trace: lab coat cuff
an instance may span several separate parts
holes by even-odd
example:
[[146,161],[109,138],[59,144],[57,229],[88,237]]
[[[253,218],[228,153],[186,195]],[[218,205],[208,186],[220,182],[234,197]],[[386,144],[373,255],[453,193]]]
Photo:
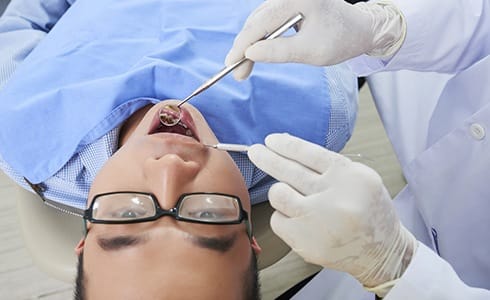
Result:
[[371,56],[364,54],[346,61],[346,63],[351,70],[358,76],[367,76],[372,74],[378,71],[382,71],[385,67],[389,61],[389,58],[383,58]]
[[426,0],[413,0],[409,1],[399,0],[393,0],[393,1],[400,11],[404,19],[404,23],[406,27],[405,34],[402,45],[398,50],[386,63],[385,71],[394,71],[402,69],[418,69],[420,66],[413,66],[414,62],[420,61],[420,57],[421,53],[424,53],[425,46],[424,45],[429,37],[428,35],[431,24],[431,19],[425,14],[420,13],[420,8],[427,9],[427,7],[431,5],[426,3],[420,4],[418,2],[426,2]]
[[[487,291],[480,289],[473,289],[463,283],[450,264],[437,255],[434,251],[423,244],[420,241],[418,247],[412,258],[412,260],[403,274],[398,280],[397,284],[393,286],[389,293],[382,299],[386,300],[407,299],[429,300],[430,299],[467,299],[471,294],[472,296],[483,294],[482,296],[488,297]],[[474,298],[477,299],[488,299],[486,298]]]

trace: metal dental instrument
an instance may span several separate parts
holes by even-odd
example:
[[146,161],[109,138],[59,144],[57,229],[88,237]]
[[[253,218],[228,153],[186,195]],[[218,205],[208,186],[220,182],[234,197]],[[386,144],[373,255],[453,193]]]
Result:
[[[181,114],[180,107],[189,100],[202,92],[207,89],[226,75],[239,66],[247,60],[247,58],[243,58],[235,63],[229,66],[224,68],[200,86],[197,89],[184,99],[177,105],[168,105],[166,110],[160,111],[160,120],[161,124],[169,127],[177,125],[181,119]],[[303,15],[299,13],[270,34],[263,38],[262,40],[268,40],[273,39],[281,35],[290,28],[297,25],[300,21],[304,19]]]
[[[211,145],[207,144],[204,144],[204,146],[212,148],[223,151],[234,152],[242,152],[246,153],[250,147],[250,145],[238,144],[223,143],[220,143]],[[373,162],[374,160],[370,158],[359,153],[339,153],[353,160],[358,161],[368,161]]]
[[205,144],[203,144],[207,147],[213,148],[219,150],[233,152],[247,152],[250,146],[249,145],[237,144],[218,143],[218,144],[209,145]]
[[[178,104],[177,107],[179,107],[189,100],[193,97],[199,94],[211,86],[226,75],[249,59],[245,58],[245,57],[237,62],[229,66],[224,68],[200,86],[193,92]],[[290,28],[294,26],[304,18],[302,14],[300,13],[293,17],[277,29],[267,36],[260,40],[268,40],[273,39],[281,35]]]

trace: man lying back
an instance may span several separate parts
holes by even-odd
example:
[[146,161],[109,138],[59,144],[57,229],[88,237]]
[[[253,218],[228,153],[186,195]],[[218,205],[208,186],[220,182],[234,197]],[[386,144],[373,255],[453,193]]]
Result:
[[0,45],[6,45],[14,62],[27,54],[28,43],[19,46],[12,37],[17,34],[34,41],[49,32],[19,66],[0,92],[0,166],[16,182],[65,210],[85,214],[87,233],[76,248],[80,260],[77,298],[82,299],[253,299],[258,297],[255,256],[260,250],[252,235],[250,206],[267,200],[267,189],[274,181],[253,166],[245,154],[220,152],[202,145],[219,142],[249,144],[262,142],[266,135],[273,132],[288,132],[336,151],[341,150],[352,133],[357,105],[356,79],[344,65],[325,68],[293,65],[257,65],[249,80],[238,83],[232,78],[226,78],[183,106],[183,119],[173,127],[160,127],[160,116],[167,106],[184,97],[222,67],[225,55],[247,16],[261,1],[244,1],[240,3],[231,0],[187,1],[171,0],[107,1],[81,0],[68,3],[59,0],[37,2],[14,0],[0,21]]

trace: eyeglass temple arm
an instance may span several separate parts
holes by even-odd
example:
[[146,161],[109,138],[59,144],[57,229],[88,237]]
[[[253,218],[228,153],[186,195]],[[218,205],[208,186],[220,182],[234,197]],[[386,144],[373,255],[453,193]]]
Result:
[[28,179],[24,177],[24,179],[26,182],[39,197],[40,197],[44,204],[45,204],[64,213],[84,218],[85,214],[85,210],[75,207],[67,205],[54,201],[45,198],[43,192],[44,192],[44,188],[39,184],[35,184],[31,183]]

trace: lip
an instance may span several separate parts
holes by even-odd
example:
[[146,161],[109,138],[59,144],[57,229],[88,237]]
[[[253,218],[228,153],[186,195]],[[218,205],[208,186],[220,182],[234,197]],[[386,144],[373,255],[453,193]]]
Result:
[[[192,138],[200,142],[200,140],[194,121],[190,112],[185,108],[181,108],[181,119],[177,125],[172,126],[168,127],[168,131],[161,130],[162,126],[166,126],[161,124],[160,119],[160,111],[163,107],[162,106],[155,114],[151,123],[148,133],[150,135],[158,133],[163,134],[167,133],[170,134],[178,134]],[[185,129],[190,130],[192,136],[188,136],[179,132],[175,132],[171,129],[178,129],[184,130]]]

